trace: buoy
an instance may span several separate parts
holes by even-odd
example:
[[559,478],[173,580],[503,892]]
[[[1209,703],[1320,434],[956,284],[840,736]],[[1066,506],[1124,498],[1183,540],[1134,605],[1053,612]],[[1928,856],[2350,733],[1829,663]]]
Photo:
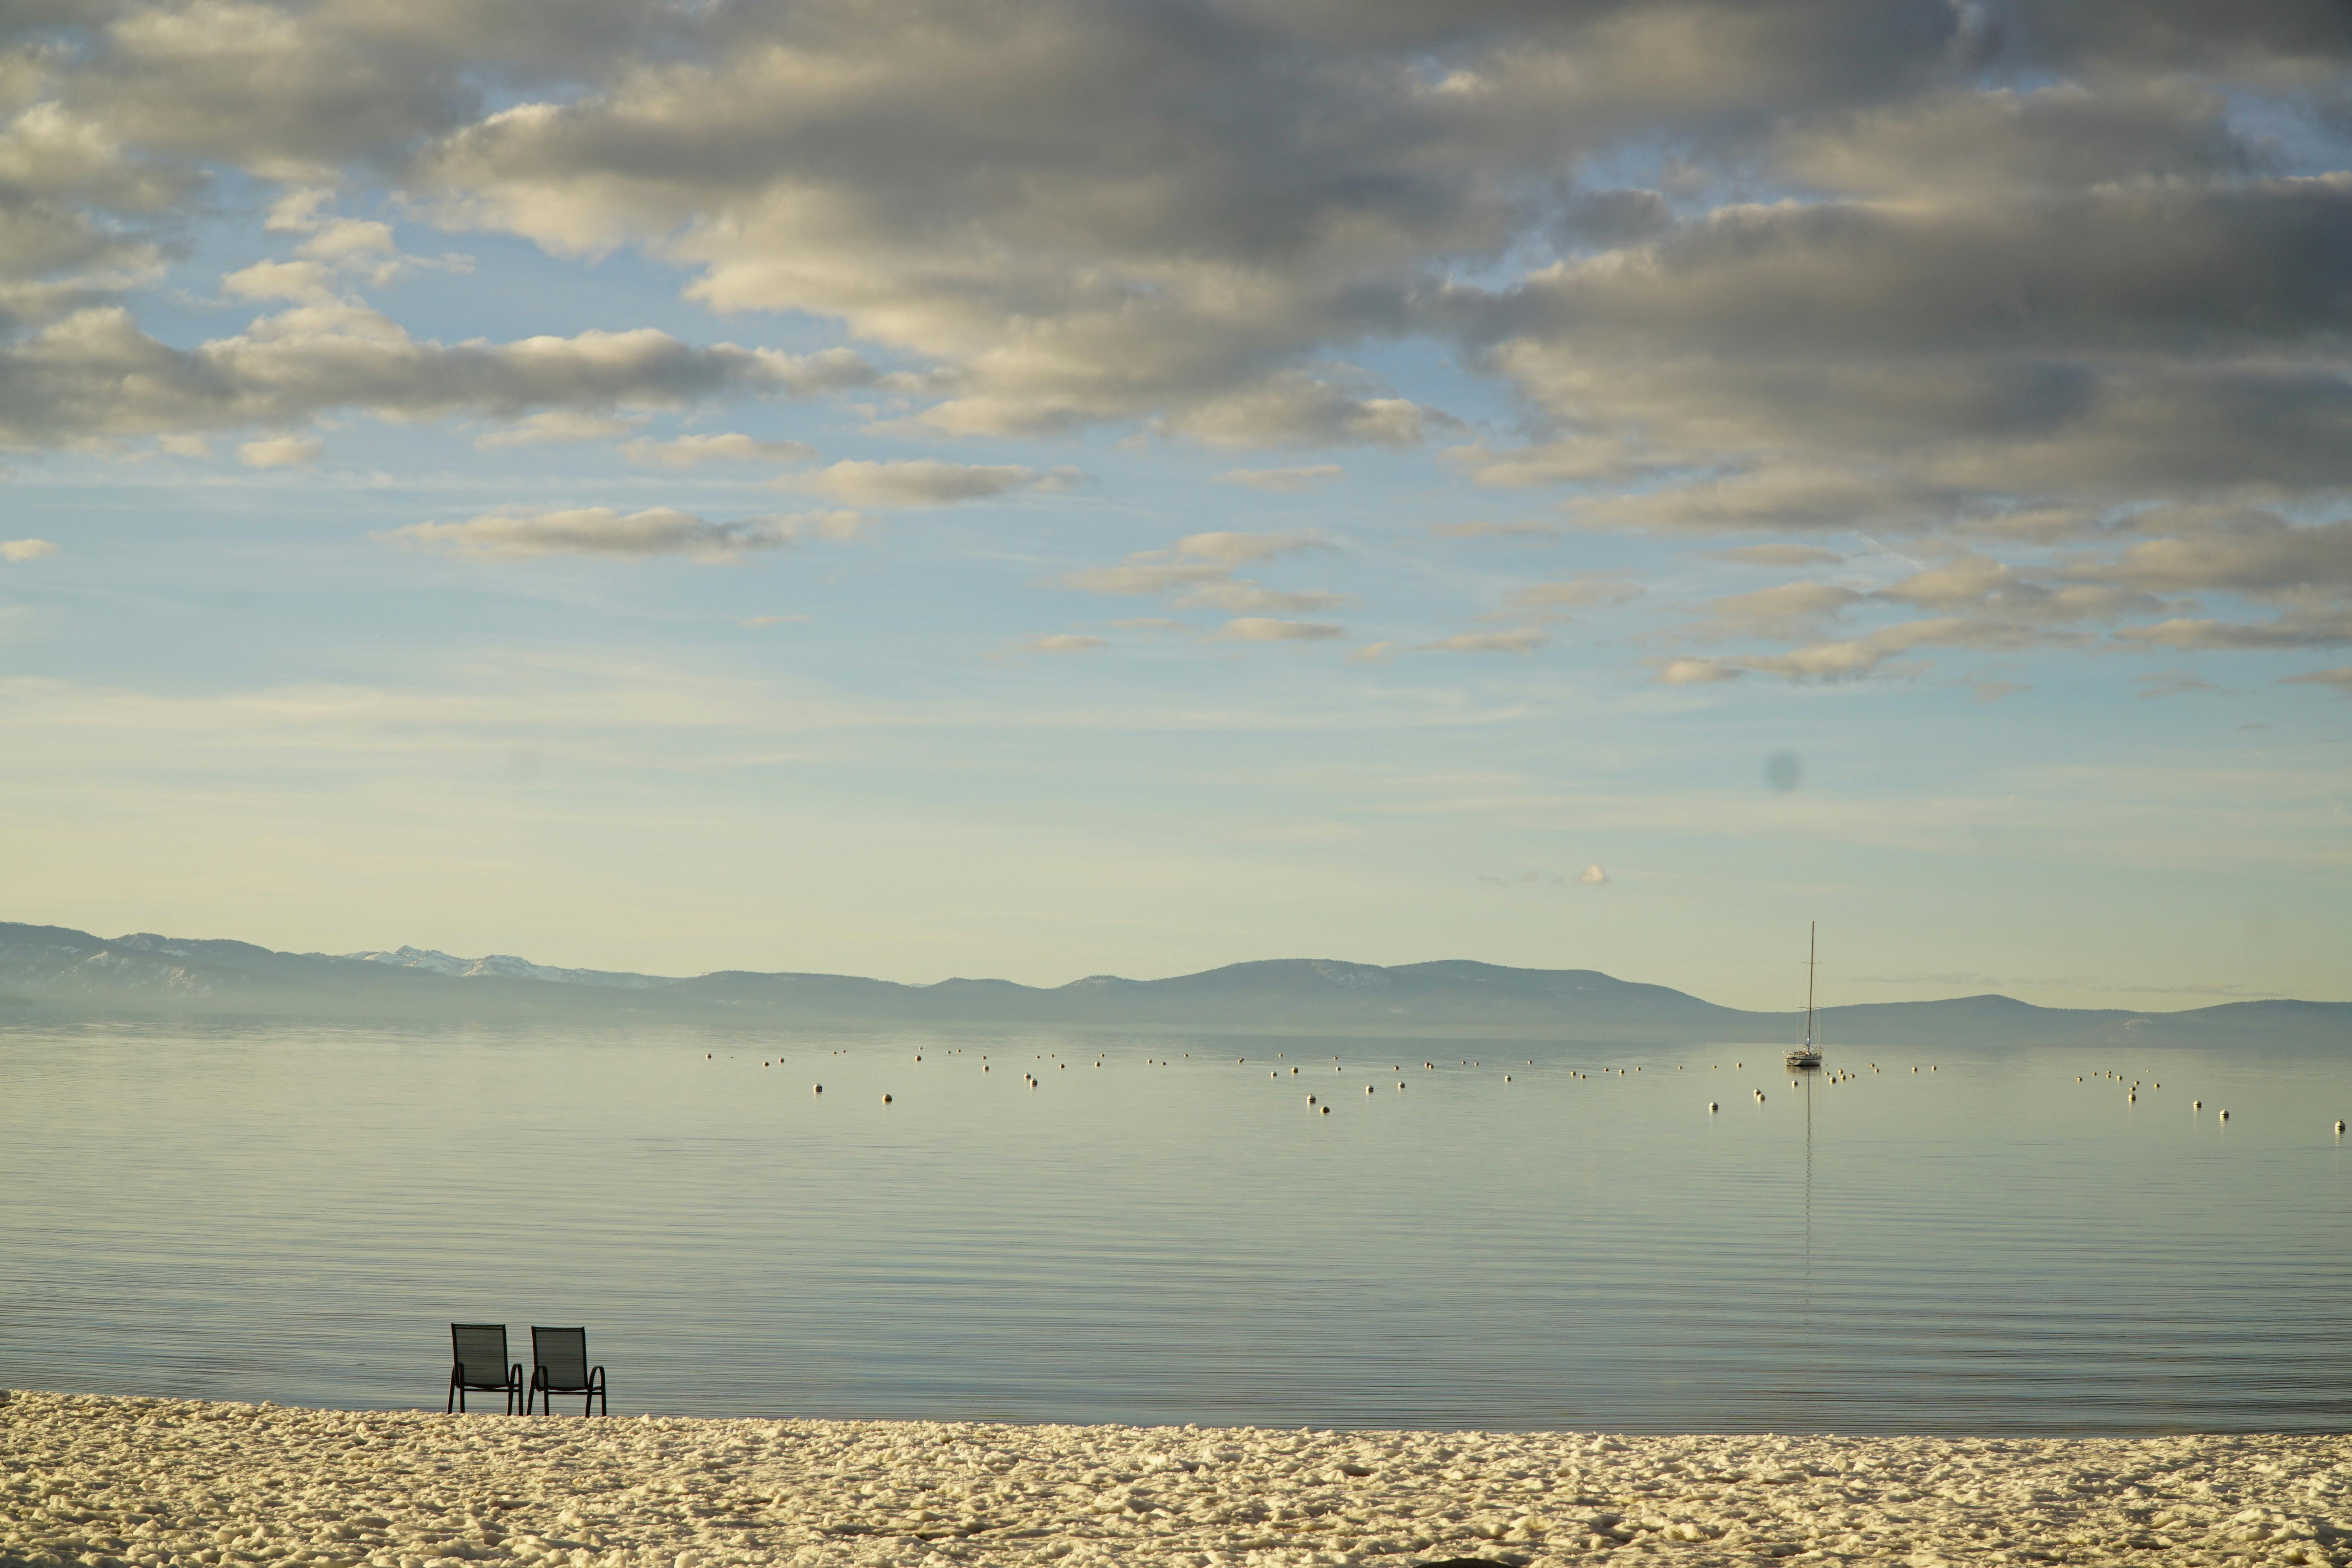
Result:
[[1711,1113],[1717,1111],[1718,1108],[1717,1102],[1709,1101],[1707,1108]]
[[824,1091],[821,1082],[814,1086],[814,1092],[820,1094]]
[[2219,1120],[2225,1121],[2229,1119],[2230,1112],[2225,1109],[2221,1109],[2219,1113]]
[[2201,1099],[2192,1100],[2192,1110],[2201,1110],[2202,1104]]
[[883,1103],[887,1104],[892,1103],[893,1098],[890,1094],[887,1093],[882,1097]]
[[1326,1115],[1329,1114],[1330,1108],[1328,1106],[1320,1107],[1320,1113]]
[[2346,1122],[2339,1119],[2335,1122],[2335,1131],[2340,1136],[2346,1130]]
[[1310,1106],[1318,1103],[1317,1097],[1310,1094],[1307,1099],[1307,1101]]

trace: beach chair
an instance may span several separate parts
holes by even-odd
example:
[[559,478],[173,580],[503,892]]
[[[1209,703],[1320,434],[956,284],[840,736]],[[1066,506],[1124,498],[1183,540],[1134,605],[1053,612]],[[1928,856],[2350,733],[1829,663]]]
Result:
[[604,1400],[604,1414],[610,1415],[604,1367],[588,1365],[584,1327],[554,1328],[532,1326],[533,1369],[525,1413],[530,1413],[533,1398],[545,1394],[545,1412],[551,1415],[553,1394],[583,1394],[583,1416],[591,1414],[597,1401]]
[[506,1394],[506,1412],[511,1415],[516,1394],[526,1394],[520,1364],[508,1362],[505,1324],[452,1324],[451,1329],[453,1346],[453,1364],[445,1411],[464,1412],[466,1391],[500,1391]]

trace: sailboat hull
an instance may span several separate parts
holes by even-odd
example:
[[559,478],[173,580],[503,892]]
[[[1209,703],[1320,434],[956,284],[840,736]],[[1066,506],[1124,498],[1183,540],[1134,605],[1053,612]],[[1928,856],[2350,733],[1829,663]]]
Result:
[[1810,1069],[1821,1068],[1822,1057],[1818,1051],[1799,1049],[1791,1051],[1786,1058],[1786,1065],[1791,1069]]

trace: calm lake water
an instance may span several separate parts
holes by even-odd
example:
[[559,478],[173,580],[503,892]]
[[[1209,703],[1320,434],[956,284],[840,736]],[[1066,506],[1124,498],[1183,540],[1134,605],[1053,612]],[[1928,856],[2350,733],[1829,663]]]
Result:
[[2352,1113],[2352,1064],[2336,1058],[2101,1048],[1970,1053],[1837,1046],[1829,1060],[1860,1079],[1794,1089],[1774,1047],[929,1033],[775,1036],[268,1025],[0,1028],[0,1386],[437,1410],[445,1394],[449,1321],[506,1321],[520,1360],[532,1322],[585,1323],[622,1413],[1439,1427],[2046,1434],[2352,1427],[2352,1158],[2332,1123]]

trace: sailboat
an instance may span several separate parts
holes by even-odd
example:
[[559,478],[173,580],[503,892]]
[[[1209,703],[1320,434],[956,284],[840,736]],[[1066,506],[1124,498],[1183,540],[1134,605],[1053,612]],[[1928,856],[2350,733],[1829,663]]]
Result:
[[1815,1043],[1814,975],[1817,965],[1817,923],[1809,923],[1808,993],[1803,1043],[1787,1055],[1786,1064],[1790,1070],[1817,1068],[1822,1065],[1822,1055]]

